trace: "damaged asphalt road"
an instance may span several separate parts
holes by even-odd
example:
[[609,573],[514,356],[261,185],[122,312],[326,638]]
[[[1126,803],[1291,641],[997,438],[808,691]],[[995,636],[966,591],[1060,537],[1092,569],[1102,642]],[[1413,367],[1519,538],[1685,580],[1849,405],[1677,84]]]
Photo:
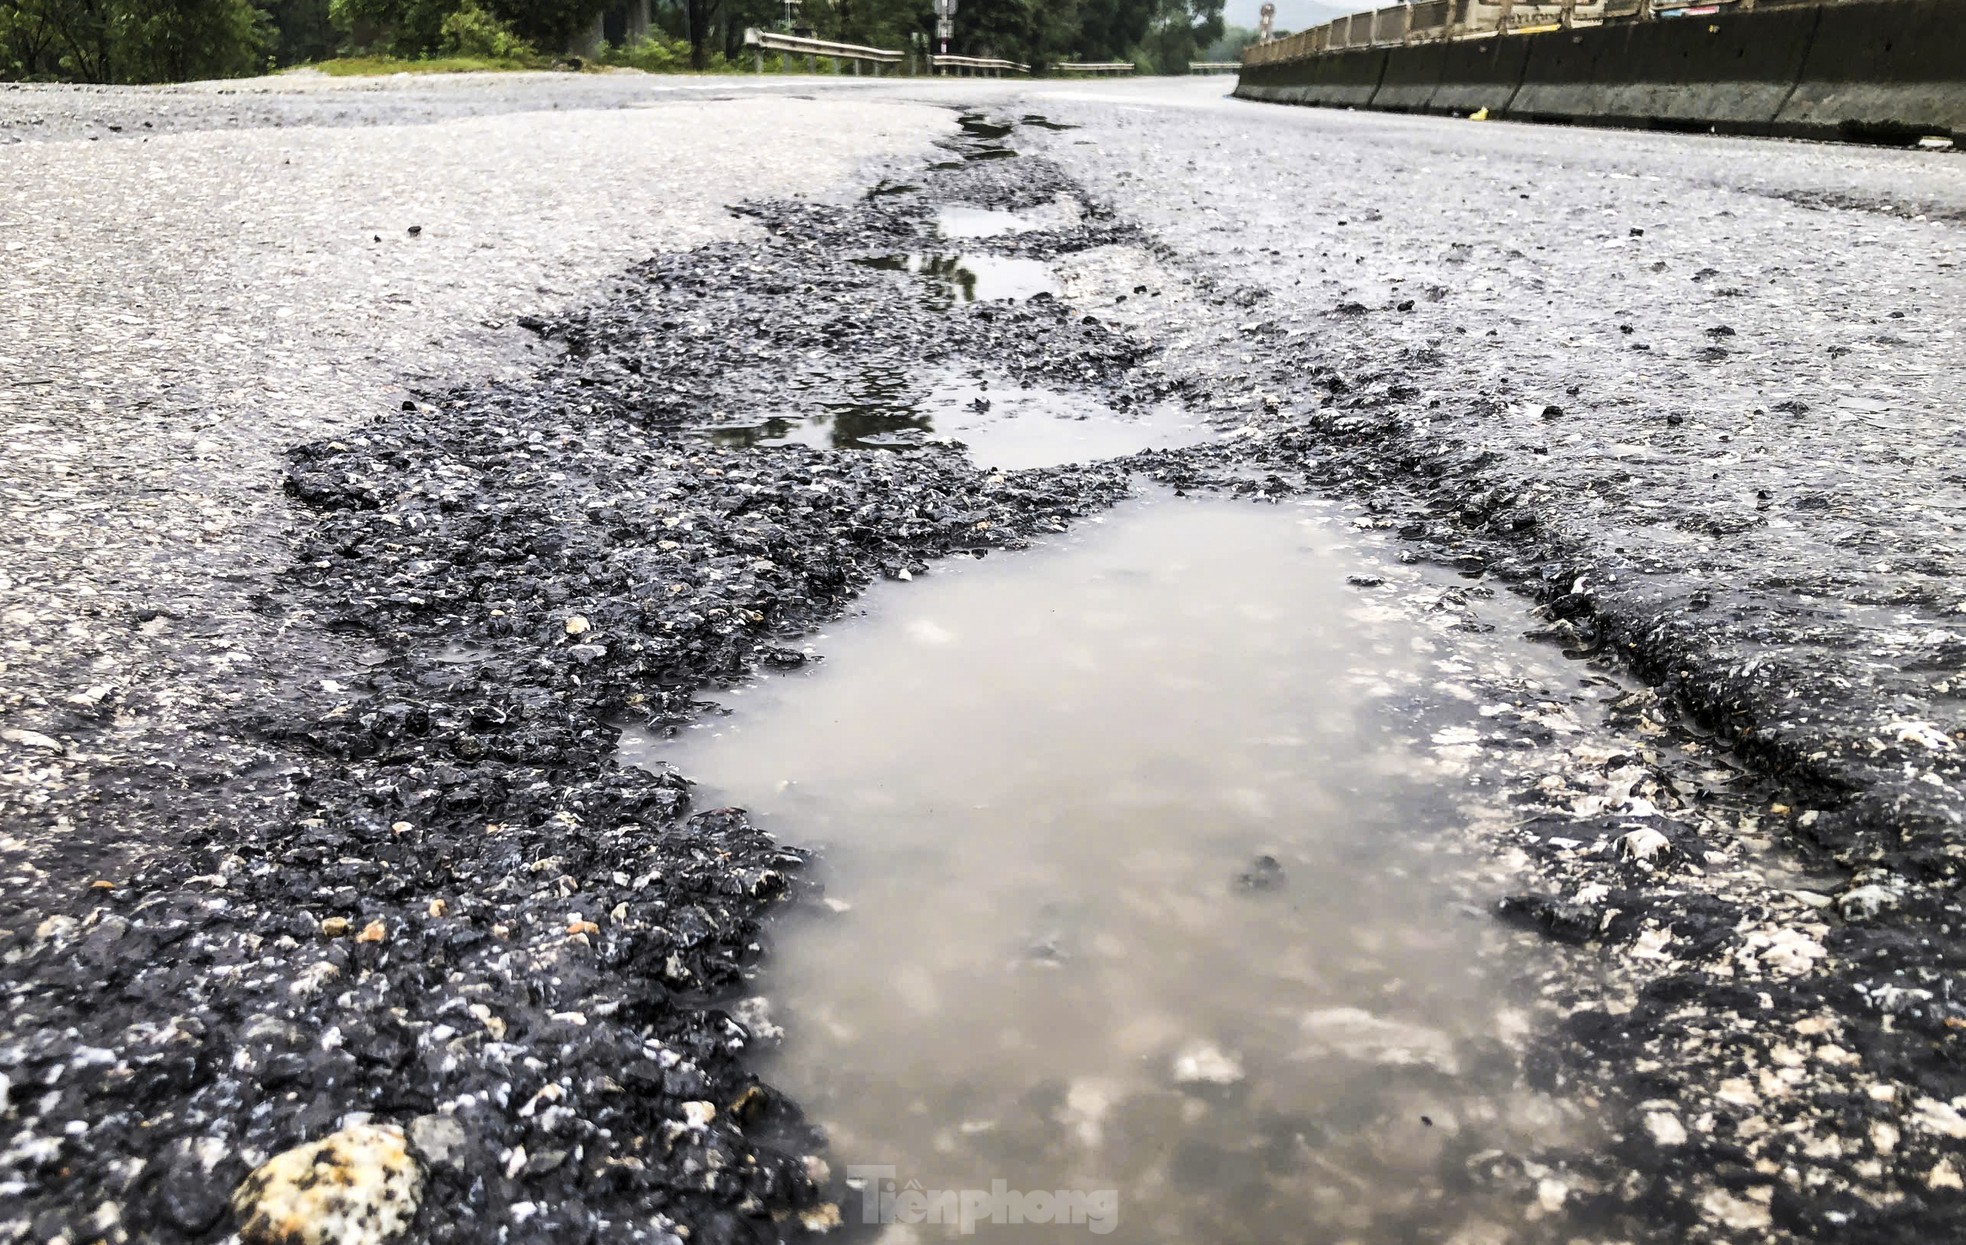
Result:
[[[618,726],[679,724],[722,684],[808,660],[799,639],[874,580],[1015,549],[1125,498],[1138,478],[1253,497],[1340,496],[1397,551],[1523,591],[1538,607],[1520,622],[1575,658],[1645,680],[1611,705],[1627,746],[1503,793],[1486,833],[1513,881],[1500,915],[1548,936],[1559,1024],[1536,1036],[1525,1072],[1541,1089],[1589,1086],[1613,1103],[1606,1151],[1573,1156],[1580,1195],[1553,1205],[1583,1239],[1932,1241],[1966,1224],[1960,861],[1956,494],[1944,421],[1956,355],[1957,223],[1862,204],[1943,206],[1960,174],[1918,156],[1642,135],[1592,135],[1581,157],[1546,130],[1460,142],[1452,124],[1215,104],[1187,85],[1178,103],[989,101],[995,123],[1037,113],[1085,128],[973,126],[935,160],[887,169],[854,204],[747,203],[761,236],[655,256],[588,308],[531,322],[551,357],[525,378],[426,391],[367,426],[295,447],[285,485],[303,518],[288,570],[255,586],[268,633],[313,638],[318,666],[277,701],[224,708],[185,744],[179,782],[108,769],[66,794],[153,842],[115,877],[85,850],[42,850],[0,923],[9,1009],[0,1034],[0,1240],[218,1240],[238,1226],[231,1190],[272,1155],[347,1127],[417,1173],[414,1240],[765,1240],[831,1225],[841,1193],[817,1136],[745,1063],[770,1026],[744,986],[772,904],[801,896],[800,856],[729,810],[692,808],[685,779],[616,765]],[[851,395],[861,375],[957,365],[1100,397],[1120,410],[1178,400],[1230,434],[1212,445],[1093,466],[997,473],[937,444],[895,453],[721,448],[704,434],[761,391]],[[1054,264],[1062,295],[946,308],[869,260],[929,248],[937,204],[1033,210],[1065,197],[1070,223],[974,244]],[[88,754],[98,722],[78,707],[8,721],[10,764]],[[1856,222],[1880,244],[1860,262],[1711,242]],[[1701,244],[1668,186],[1634,206],[1628,182],[1670,165],[1709,195]],[[1492,235],[1501,198],[1558,199],[1508,241]],[[402,1126],[408,1158],[360,1129]],[[1553,150],[1591,175],[1544,176]],[[1821,884],[1783,880],[1792,852]],[[1916,193],[1875,197],[1896,170]],[[1006,142],[1017,158],[966,159]]]

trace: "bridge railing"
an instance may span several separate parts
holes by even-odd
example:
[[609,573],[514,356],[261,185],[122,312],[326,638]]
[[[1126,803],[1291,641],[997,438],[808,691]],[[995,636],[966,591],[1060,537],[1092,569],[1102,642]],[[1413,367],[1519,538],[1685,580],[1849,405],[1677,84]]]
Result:
[[[1400,4],[1349,14],[1317,27],[1249,46],[1242,52],[1242,65],[1262,64],[1348,49],[1393,46],[1405,43],[1487,37],[1666,15],[1698,5],[1692,9],[1755,7],[1755,0],[1516,0],[1419,0],[1411,4]],[[1764,7],[1785,3],[1789,0],[1758,0]]]

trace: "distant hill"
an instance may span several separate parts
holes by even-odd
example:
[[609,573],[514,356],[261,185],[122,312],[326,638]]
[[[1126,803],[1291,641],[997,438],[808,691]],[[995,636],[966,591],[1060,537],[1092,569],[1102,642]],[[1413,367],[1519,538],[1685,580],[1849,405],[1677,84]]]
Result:
[[[1273,0],[1276,5],[1275,29],[1295,31],[1322,24],[1355,11],[1366,11],[1379,6],[1366,1],[1357,5],[1331,3],[1327,0]],[[1224,13],[1225,23],[1254,29],[1258,24],[1260,7],[1264,0],[1227,0]]]

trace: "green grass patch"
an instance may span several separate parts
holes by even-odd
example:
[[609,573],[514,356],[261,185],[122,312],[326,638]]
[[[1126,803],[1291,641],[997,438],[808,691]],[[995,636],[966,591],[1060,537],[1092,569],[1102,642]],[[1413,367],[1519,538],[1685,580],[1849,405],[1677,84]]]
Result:
[[401,73],[436,74],[509,71],[550,68],[551,62],[544,60],[514,59],[496,59],[461,55],[411,59],[382,56],[343,57],[319,62],[297,68],[317,70],[334,77],[383,76]]

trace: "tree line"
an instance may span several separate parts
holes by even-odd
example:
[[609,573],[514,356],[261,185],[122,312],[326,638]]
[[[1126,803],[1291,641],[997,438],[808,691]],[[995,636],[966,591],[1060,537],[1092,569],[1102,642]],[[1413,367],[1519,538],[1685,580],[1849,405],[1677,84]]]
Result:
[[[241,76],[349,55],[419,58],[459,55],[509,62],[537,61],[562,55],[611,10],[621,26],[616,0],[0,0],[0,80],[141,83]],[[1062,60],[1133,61],[1149,72],[1180,72],[1223,38],[1222,0],[959,0],[952,53],[1013,58],[1039,68]],[[931,0],[656,0],[646,47],[617,47],[609,54],[627,65],[709,68],[738,59],[745,27],[792,28],[823,38],[896,48],[926,45],[936,31]]]

